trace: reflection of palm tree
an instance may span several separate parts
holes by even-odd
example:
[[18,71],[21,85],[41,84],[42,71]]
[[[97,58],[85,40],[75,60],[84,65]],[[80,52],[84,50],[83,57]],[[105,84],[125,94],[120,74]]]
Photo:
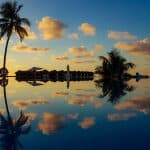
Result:
[[108,96],[108,101],[109,101],[114,104],[123,96],[127,94],[127,92],[130,92],[134,90],[134,87],[133,86],[129,86],[127,82],[123,80],[119,80],[107,79],[99,79],[101,80],[96,80],[95,83],[97,87],[102,89],[102,94],[99,96],[103,98],[103,97]]
[[19,36],[21,41],[25,38],[24,37],[28,35],[26,30],[20,25],[24,24],[30,26],[30,24],[29,20],[25,18],[21,18],[18,13],[19,13],[20,9],[24,6],[22,5],[18,5],[16,1],[12,2],[8,1],[9,2],[5,2],[1,5],[0,10],[0,16],[1,14],[2,18],[0,18],[0,38],[2,38],[5,34],[7,37],[7,39],[5,49],[4,57],[3,68],[7,67],[6,66],[6,61],[7,49],[10,38],[14,30]]
[[16,119],[15,120],[13,119],[12,118],[10,114],[7,101],[6,92],[6,87],[4,87],[4,94],[5,104],[7,115],[7,117],[4,117],[1,113],[0,116],[0,132],[1,136],[0,138],[2,145],[3,148],[7,150],[18,150],[16,149],[21,148],[23,147],[21,143],[19,141],[19,136],[23,134],[27,134],[30,130],[30,126],[29,126],[26,124],[28,119],[27,115],[26,117],[22,112],[20,112],[20,116]]
[[95,70],[96,73],[101,75],[104,78],[113,78],[122,79],[123,76],[124,78],[124,75],[128,75],[127,71],[131,68],[132,68],[136,65],[132,64],[134,63],[128,62],[127,61],[124,57],[121,56],[117,50],[112,50],[112,51],[108,53],[108,58],[107,58],[103,56],[99,56],[100,60],[102,60],[102,66],[98,66]]

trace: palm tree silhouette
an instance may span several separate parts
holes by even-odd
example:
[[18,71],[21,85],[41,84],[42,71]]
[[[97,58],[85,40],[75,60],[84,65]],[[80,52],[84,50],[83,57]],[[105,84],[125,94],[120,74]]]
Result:
[[102,66],[100,66],[96,67],[95,72],[96,73],[101,75],[103,79],[104,78],[113,78],[122,79],[124,77],[130,76],[129,75],[127,71],[129,70],[129,69],[134,67],[136,65],[130,62],[126,62],[128,61],[123,57],[120,54],[115,48],[113,51],[112,49],[112,51],[108,53],[108,58],[103,56],[99,56],[99,59],[102,60]]
[[134,89],[134,87],[133,86],[128,84],[127,81],[123,80],[119,80],[109,79],[104,78],[104,79],[95,80],[95,83],[96,87],[101,88],[102,90],[102,92],[99,97],[102,98],[106,97],[107,95],[108,97],[108,101],[112,103],[113,104],[117,104],[115,103],[119,102],[119,99],[124,96],[129,92],[133,91]]
[[6,109],[7,117],[4,117],[4,115],[0,114],[0,138],[1,144],[3,149],[8,150],[18,150],[19,148],[23,148],[23,145],[20,143],[19,138],[22,134],[26,134],[29,133],[30,129],[30,126],[26,124],[28,119],[28,117],[24,115],[22,111],[20,113],[19,117],[16,119],[12,119],[11,115],[10,114],[7,101],[6,92],[6,86],[3,87],[4,91],[4,95],[5,105]]
[[9,1],[2,3],[0,7],[0,16],[1,14],[0,23],[0,38],[1,38],[6,35],[7,37],[5,48],[4,56],[3,67],[5,70],[6,68],[6,58],[8,46],[9,41],[12,34],[14,32],[18,34],[21,41],[25,38],[24,37],[28,35],[28,34],[24,27],[22,27],[23,24],[26,25],[30,26],[30,23],[28,19],[26,18],[21,18],[19,14],[19,12],[23,6],[24,5],[17,5],[19,4],[15,1],[11,2],[12,1]]

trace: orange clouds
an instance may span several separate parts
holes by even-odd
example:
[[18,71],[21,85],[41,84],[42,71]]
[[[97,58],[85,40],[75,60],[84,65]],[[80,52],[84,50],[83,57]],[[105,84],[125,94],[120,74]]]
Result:
[[69,59],[69,57],[65,55],[58,56],[57,57],[54,53],[51,57],[52,60],[57,61],[64,61]]
[[27,39],[33,40],[38,38],[37,37],[36,35],[33,31],[32,32],[28,26],[23,26],[24,29],[25,27],[26,32],[27,30],[28,36],[24,37]]
[[118,110],[124,110],[126,109],[131,110],[135,110],[140,112],[149,113],[150,113],[150,97],[137,97],[133,98],[118,104],[116,104],[115,108]]
[[27,116],[29,121],[34,120],[37,116],[37,114],[35,113],[33,113],[29,112],[31,113],[26,113],[25,116]]
[[79,121],[79,126],[84,129],[86,129],[90,128],[95,125],[95,118],[93,117],[85,117],[80,123]]
[[99,108],[103,105],[102,104],[100,101],[96,100],[96,95],[94,94],[86,94],[88,95],[84,94],[76,94],[76,97],[72,98],[68,100],[68,104],[69,104],[77,106],[84,106],[90,102],[93,103],[95,108]]
[[97,61],[92,60],[88,60],[82,61],[75,60],[70,63],[75,64],[86,64],[91,63],[89,64],[94,63]]
[[117,48],[122,49],[132,53],[135,54],[146,54],[150,55],[150,39],[143,39],[145,40],[137,41],[132,43],[118,42],[114,45],[116,49]]
[[116,40],[132,40],[137,39],[137,37],[133,35],[129,34],[131,33],[126,32],[122,32],[110,31],[108,34],[108,38]]
[[66,28],[66,25],[60,21],[48,16],[44,17],[43,17],[41,21],[37,24],[38,29],[41,30],[42,34],[42,38],[45,40],[50,40],[57,39],[63,37],[65,28]]
[[122,114],[114,113],[113,114],[109,114],[108,117],[109,120],[112,121],[119,121],[124,120],[125,121],[136,116],[136,113],[126,113]]
[[96,28],[92,25],[91,25],[88,23],[82,23],[79,28],[79,30],[80,30],[86,35],[92,35],[92,36],[96,34]]
[[96,45],[95,46],[95,51],[99,51],[103,49],[103,45],[98,44]]
[[34,47],[29,47],[24,43],[19,43],[19,44],[12,47],[12,50],[19,52],[45,52],[50,50],[50,48],[46,48]]
[[41,130],[43,134],[50,135],[48,134],[53,133],[60,129],[64,127],[65,122],[64,122],[65,120],[63,116],[61,115],[60,115],[53,113],[43,113],[42,118],[42,120],[38,125],[39,130]]
[[95,49],[91,51],[90,51],[84,46],[76,47],[72,47],[68,49],[69,53],[70,53],[77,58],[91,58],[96,56],[96,53],[102,49],[103,49],[103,46],[101,45],[95,45]]
[[17,100],[19,101],[15,101],[11,104],[14,104],[12,105],[20,109],[26,109],[27,106],[35,104],[48,104],[48,101],[46,100]]
[[4,43],[4,39],[2,37],[0,40],[0,44],[3,44]]
[[89,100],[82,98],[73,98],[71,99],[70,99],[68,103],[72,105],[82,106],[86,105],[89,101]]

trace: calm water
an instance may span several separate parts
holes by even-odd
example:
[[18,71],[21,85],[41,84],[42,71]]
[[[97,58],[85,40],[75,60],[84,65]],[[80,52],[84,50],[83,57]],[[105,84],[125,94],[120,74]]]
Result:
[[[24,124],[24,128],[29,126],[32,128],[25,134],[19,134],[15,140],[7,138],[3,140],[1,138],[1,143],[5,143],[7,145],[11,143],[10,141],[14,141],[18,147],[22,147],[26,150],[78,150],[113,150],[136,149],[142,150],[149,149],[150,145],[149,138],[150,140],[150,79],[142,80],[138,82],[131,80],[128,82],[129,86],[134,86],[129,91],[121,90],[120,92],[122,96],[118,97],[119,93],[111,93],[115,86],[108,87],[98,88],[94,81],[71,82],[68,90],[66,86],[66,82],[48,82],[39,86],[33,86],[25,82],[17,82],[14,78],[10,79],[6,89],[7,100],[11,117],[14,121],[20,114],[20,109],[28,118],[27,122]],[[7,119],[7,115],[5,107],[3,92],[3,88],[1,86],[0,91],[1,102],[0,100],[0,111]],[[109,89],[109,93],[105,97],[101,97],[102,91]]]

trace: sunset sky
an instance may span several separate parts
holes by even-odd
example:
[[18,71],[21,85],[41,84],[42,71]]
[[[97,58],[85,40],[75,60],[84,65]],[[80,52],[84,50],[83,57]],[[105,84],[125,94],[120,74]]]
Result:
[[[31,28],[25,27],[30,35],[21,43],[20,43],[18,36],[13,35],[9,44],[7,62],[8,68],[12,74],[16,71],[28,69],[34,66],[42,67],[48,70],[56,69],[57,70],[66,69],[66,65],[69,64],[72,70],[88,70],[93,71],[98,64],[98,56],[103,55],[105,56],[112,48],[118,48],[123,56],[137,65],[136,69],[132,72],[140,72],[146,74],[150,74],[150,27],[150,2],[146,0],[76,0],[18,0],[19,4],[23,4],[24,6],[20,13],[21,16],[28,18],[31,22]],[[5,43],[5,38],[0,41],[0,59],[2,65]],[[5,0],[0,0],[1,4]]]

